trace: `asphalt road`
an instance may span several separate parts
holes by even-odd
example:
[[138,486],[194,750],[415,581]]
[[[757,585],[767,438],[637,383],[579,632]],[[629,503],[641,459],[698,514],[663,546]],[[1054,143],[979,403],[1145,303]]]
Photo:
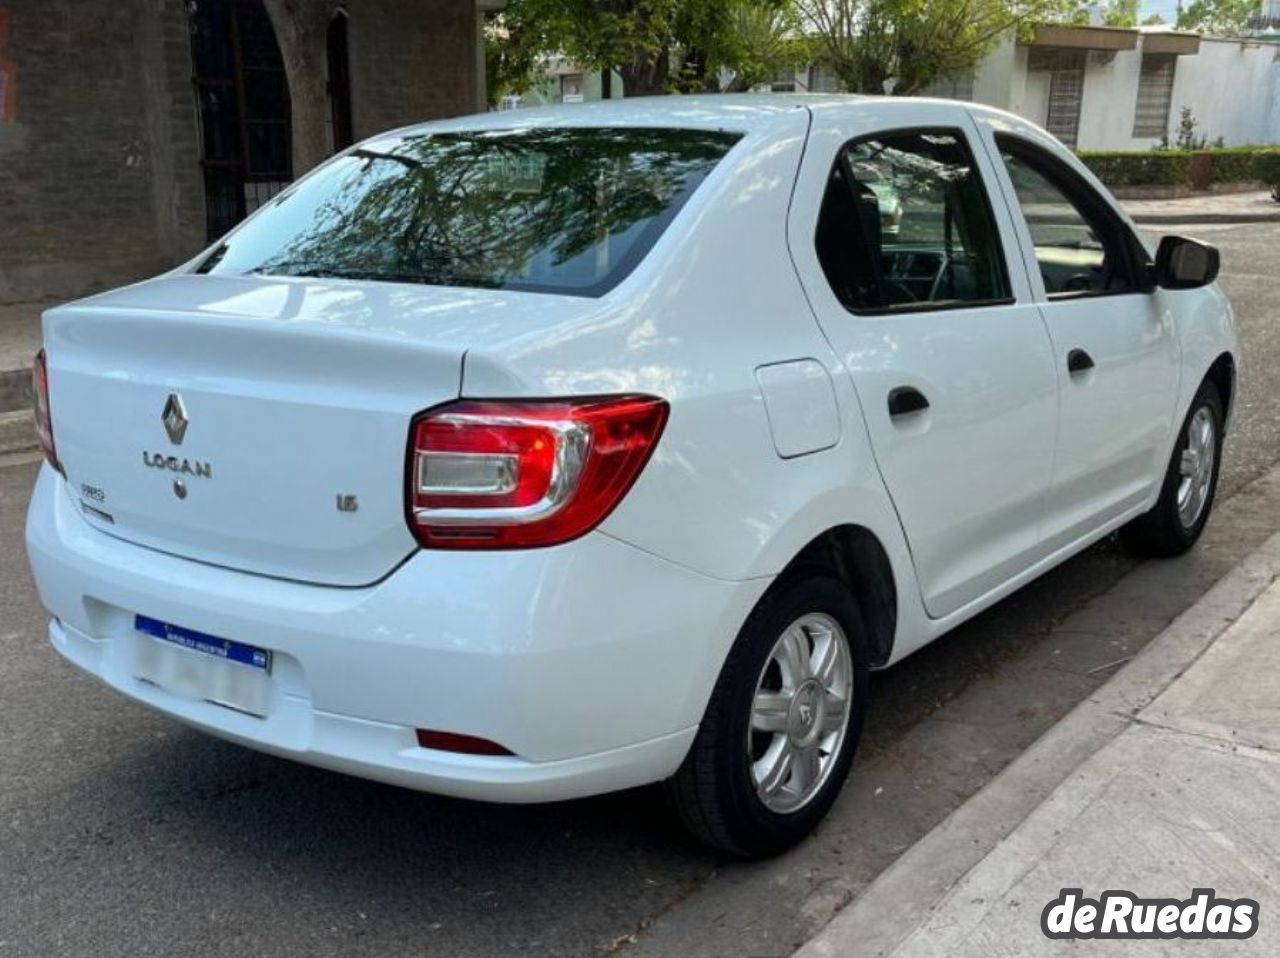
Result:
[[848,788],[817,837],[775,862],[733,864],[691,846],[674,830],[651,790],[543,807],[486,806],[422,795],[291,764],[205,737],[110,694],[63,663],[45,643],[43,617],[26,569],[20,533],[34,463],[0,465],[0,955],[508,955],[784,955],[966,797],[978,789],[1272,531],[1280,502],[1280,480],[1268,472],[1280,456],[1280,317],[1267,294],[1280,265],[1280,224],[1188,229],[1220,244],[1244,342],[1247,376],[1225,462],[1222,500],[1199,549],[1173,562],[1136,564],[1104,542],[876,679],[868,733]]

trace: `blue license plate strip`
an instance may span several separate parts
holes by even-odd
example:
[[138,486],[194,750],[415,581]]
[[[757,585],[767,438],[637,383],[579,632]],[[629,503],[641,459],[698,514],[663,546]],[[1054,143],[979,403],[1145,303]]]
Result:
[[166,623],[141,615],[135,615],[135,626],[137,631],[169,643],[231,661],[266,672],[271,670],[271,652],[254,646],[218,637]]

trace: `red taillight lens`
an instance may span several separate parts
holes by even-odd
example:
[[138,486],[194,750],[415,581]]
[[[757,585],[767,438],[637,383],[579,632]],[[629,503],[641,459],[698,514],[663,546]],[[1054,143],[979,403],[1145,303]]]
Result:
[[414,422],[409,468],[410,526],[423,546],[432,548],[487,549],[545,546],[564,542],[586,533],[604,519],[626,493],[653,452],[666,421],[669,406],[664,401],[643,395],[592,399],[518,402],[462,401],[428,412]]
[[60,472],[63,470],[57,456],[50,410],[47,363],[45,350],[41,349],[36,355],[33,365],[33,396],[35,429],[39,443],[46,458],[51,466]]

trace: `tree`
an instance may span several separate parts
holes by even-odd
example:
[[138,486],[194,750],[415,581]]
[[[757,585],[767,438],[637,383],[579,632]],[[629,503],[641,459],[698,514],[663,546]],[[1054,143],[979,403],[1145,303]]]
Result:
[[935,81],[969,73],[1003,35],[1015,30],[1029,30],[1035,23],[1062,19],[1074,13],[1078,6],[1070,0],[862,0],[796,0],[805,25],[818,41],[821,58],[852,92],[911,94]]
[[536,68],[547,51],[548,42],[542,24],[528,17],[529,5],[513,2],[503,10],[486,15],[484,23],[486,90],[489,107],[496,107],[505,95],[523,94],[537,83]]
[[1243,32],[1252,20],[1261,16],[1263,0],[1192,0],[1179,12],[1176,24],[1178,29],[1228,36],[1237,35]]
[[804,36],[798,12],[791,2],[738,2],[731,8],[728,29],[723,37],[724,48],[721,58],[723,64],[733,75],[727,88],[732,91],[743,91],[772,80],[784,69],[800,67],[812,61],[815,52],[812,44]]
[[1105,26],[1130,28],[1138,26],[1140,0],[1112,0],[1103,9],[1102,18]]
[[788,26],[792,0],[509,0],[503,14],[504,20],[534,28],[524,41],[541,54],[561,53],[588,70],[616,69],[622,78],[624,96],[719,89],[720,70],[766,78],[761,72],[778,66],[773,57]]
[[290,97],[293,176],[299,177],[324,160],[329,154],[327,131],[328,108],[327,87],[327,33],[330,22],[338,7],[336,0],[263,0],[271,21],[284,65]]

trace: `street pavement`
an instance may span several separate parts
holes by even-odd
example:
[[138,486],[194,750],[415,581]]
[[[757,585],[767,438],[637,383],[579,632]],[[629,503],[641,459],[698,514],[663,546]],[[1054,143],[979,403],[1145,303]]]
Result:
[[1280,457],[1280,339],[1268,287],[1274,284],[1280,224],[1201,225],[1178,231],[1202,236],[1223,248],[1224,284],[1236,303],[1247,371],[1224,464],[1222,498],[1199,548],[1177,561],[1137,564],[1103,542],[874,680],[868,731],[846,791],[819,833],[797,850],[768,863],[733,863],[692,846],[673,828],[652,789],[544,807],[504,807],[445,800],[310,769],[208,738],[116,697],[74,672],[49,649],[21,544],[21,522],[35,464],[0,460],[0,939],[0,955],[445,955],[454,958],[494,954],[668,956],[787,955],[1112,675],[1276,529],[1280,483],[1268,470]]

